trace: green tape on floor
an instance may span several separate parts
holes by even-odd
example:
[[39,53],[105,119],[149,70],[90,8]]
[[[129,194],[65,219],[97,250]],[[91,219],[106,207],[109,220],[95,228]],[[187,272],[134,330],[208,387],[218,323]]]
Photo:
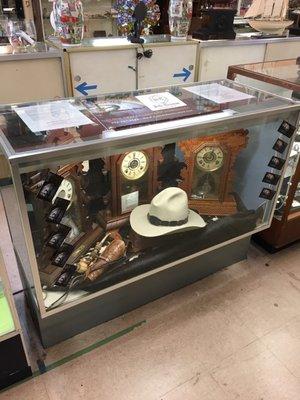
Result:
[[62,359],[55,362],[46,366],[46,370],[47,372],[81,356],[88,353],[93,350],[97,348],[107,344],[112,341],[121,337],[129,333],[143,324],[146,323],[146,320],[143,320],[129,327],[110,336],[91,345],[77,352],[63,358]]
[[[91,345],[71,355],[64,357],[64,358],[46,366],[46,371],[45,373],[56,368],[89,352],[108,343],[125,335],[129,333],[143,324],[146,323],[146,320],[143,320],[129,327],[110,336]],[[23,380],[10,386],[6,389],[0,390],[0,394],[12,388],[32,379],[37,377],[42,374],[40,371],[34,371],[32,377]]]

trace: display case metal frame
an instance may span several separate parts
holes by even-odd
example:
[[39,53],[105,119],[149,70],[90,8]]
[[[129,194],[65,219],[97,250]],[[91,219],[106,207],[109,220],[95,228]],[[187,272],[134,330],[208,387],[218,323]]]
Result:
[[[279,116],[283,118],[293,112],[296,120],[300,109],[300,105],[286,101],[284,104],[267,109],[257,109],[238,114],[219,113],[189,118],[175,121],[158,123],[119,131],[115,134],[110,131],[103,133],[103,138],[87,142],[74,143],[57,148],[26,151],[22,153],[16,153],[5,137],[0,136],[0,142],[9,160],[18,208],[23,232],[22,237],[22,250],[16,248],[17,257],[24,263],[28,263],[28,267],[32,274],[35,295],[32,295],[30,301],[40,322],[47,325],[47,319],[55,318],[60,319],[68,309],[70,315],[75,312],[78,305],[82,309],[93,302],[108,294],[114,297],[119,290],[126,290],[131,284],[135,285],[145,278],[156,279],[159,274],[165,274],[169,271],[178,269],[181,265],[190,264],[195,264],[199,257],[209,257],[209,254],[217,254],[224,249],[231,246],[238,254],[237,243],[248,243],[250,236],[270,226],[275,207],[275,201],[272,209],[270,206],[267,217],[267,223],[246,233],[162,266],[78,299],[62,305],[55,309],[47,311],[44,304],[42,291],[35,252],[21,179],[21,174],[44,168],[72,162],[92,159],[96,157],[103,157],[124,152],[132,149],[133,144],[136,150],[178,141],[179,134],[181,140],[207,135],[217,134],[221,131],[228,131],[241,125],[245,128],[261,118],[264,122]],[[21,265],[21,272],[28,286],[28,281]],[[116,317],[115,310],[109,314]],[[276,99],[285,100],[277,96],[273,97]],[[294,142],[292,137],[289,146]],[[279,183],[277,190],[277,195],[280,187]],[[53,343],[50,338],[48,343]],[[263,95],[267,93],[259,91]],[[32,294],[30,289],[28,294]]]

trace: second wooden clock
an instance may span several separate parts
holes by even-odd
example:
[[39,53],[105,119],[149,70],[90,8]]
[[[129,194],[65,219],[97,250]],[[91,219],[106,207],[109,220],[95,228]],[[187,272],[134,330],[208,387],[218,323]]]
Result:
[[232,183],[234,175],[234,165],[236,158],[239,153],[247,144],[247,130],[236,130],[211,136],[206,136],[179,142],[179,147],[183,151],[187,168],[182,173],[184,179],[181,186],[188,194],[190,207],[197,210],[200,214],[213,215],[227,215],[237,212],[236,202],[232,192],[233,190]]

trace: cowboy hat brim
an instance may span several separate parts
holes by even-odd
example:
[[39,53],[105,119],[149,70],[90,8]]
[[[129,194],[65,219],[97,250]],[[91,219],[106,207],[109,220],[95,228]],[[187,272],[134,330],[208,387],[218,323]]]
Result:
[[176,232],[194,229],[199,228],[203,228],[206,224],[202,217],[195,212],[189,209],[188,221],[184,224],[179,226],[157,226],[150,223],[148,219],[148,213],[150,208],[150,204],[146,204],[138,206],[131,212],[130,217],[130,224],[132,229],[138,234],[145,237],[154,237],[168,234]]

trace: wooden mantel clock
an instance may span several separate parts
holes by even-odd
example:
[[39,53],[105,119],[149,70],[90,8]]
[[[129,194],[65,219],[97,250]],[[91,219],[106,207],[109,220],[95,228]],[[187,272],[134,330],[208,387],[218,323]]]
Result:
[[232,192],[232,183],[234,175],[234,164],[237,156],[242,149],[246,147],[247,143],[247,130],[235,130],[228,132],[210,136],[206,136],[179,142],[179,147],[183,152],[187,166],[182,172],[184,179],[180,187],[188,193],[190,208],[197,210],[200,214],[209,215],[228,215],[237,212],[236,202]]
[[112,216],[117,217],[123,215],[128,215],[129,212],[138,205],[151,202],[151,201],[157,190],[157,168],[159,160],[161,157],[161,148],[156,147],[152,148],[139,150],[133,150],[120,155],[110,156],[111,183],[112,187]]

